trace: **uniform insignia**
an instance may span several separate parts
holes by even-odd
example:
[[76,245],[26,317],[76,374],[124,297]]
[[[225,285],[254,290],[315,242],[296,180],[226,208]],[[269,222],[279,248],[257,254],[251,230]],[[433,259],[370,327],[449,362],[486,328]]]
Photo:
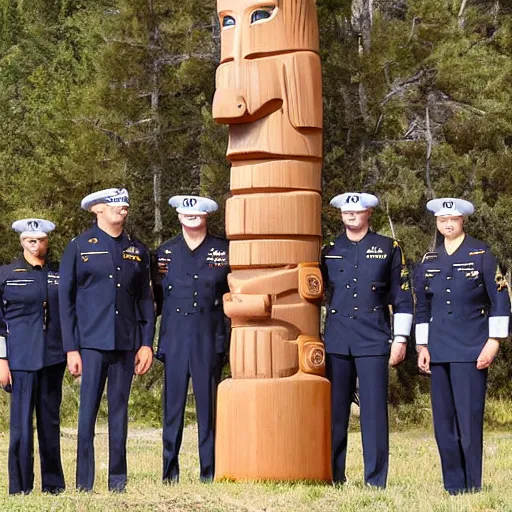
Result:
[[430,261],[434,261],[438,259],[438,253],[436,252],[428,252],[423,256],[422,263],[422,264]]
[[94,237],[92,238],[91,238],[87,241],[91,244],[96,244],[98,243],[98,239]]
[[48,284],[51,285],[58,285],[60,276],[58,273],[54,272],[48,272],[47,281]]
[[168,258],[159,257],[157,263],[158,273],[161,274],[166,274],[168,271],[168,266],[172,259]]
[[163,252],[166,254],[170,254],[173,252],[171,250],[167,249]]
[[225,250],[219,250],[212,247],[209,251],[206,256],[206,261],[209,264],[210,268],[228,266],[228,261],[227,254]]
[[473,256],[483,254],[487,251],[484,249],[471,249],[469,253],[469,256]]
[[129,254],[140,255],[140,251],[137,247],[133,246],[131,246],[126,249],[125,250],[124,252]]
[[405,266],[406,264],[405,255],[403,251],[400,246],[399,242],[396,240],[394,240],[393,243],[393,248],[395,249],[399,249],[401,254],[401,262],[402,266]]
[[468,279],[476,279],[479,277],[480,273],[478,270],[473,270],[466,272],[466,273],[465,277]]
[[410,281],[409,283],[410,272],[408,268],[404,266],[401,270],[400,276],[401,284],[401,290],[405,291],[409,291],[410,289]]
[[366,254],[366,258],[369,259],[386,259],[387,255],[382,248],[375,246],[370,247],[372,248],[367,249]]
[[141,262],[143,260],[140,256],[140,251],[137,247],[133,246],[129,247],[123,251],[123,259],[127,259],[133,261]]
[[82,254],[82,259],[85,263],[86,262],[89,260],[88,256],[83,256]]
[[496,267],[495,280],[497,287],[498,292],[500,292],[508,290],[508,283],[499,266],[499,265]]
[[453,268],[454,266],[458,272],[463,272],[470,273],[474,271],[474,263],[472,262],[469,262],[465,263],[453,264]]
[[27,272],[27,269],[21,268],[16,268],[18,269],[13,269],[13,272]]

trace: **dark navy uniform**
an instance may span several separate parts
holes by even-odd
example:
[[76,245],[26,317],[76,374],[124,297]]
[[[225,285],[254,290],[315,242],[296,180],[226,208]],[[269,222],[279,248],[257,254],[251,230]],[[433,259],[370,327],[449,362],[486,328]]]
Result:
[[510,305],[507,285],[489,248],[482,242],[466,235],[461,245],[451,256],[447,253],[444,245],[439,246],[436,251],[426,254],[415,275],[416,311],[416,336],[418,344],[428,344],[431,360],[431,393],[435,433],[441,459],[445,489],[452,493],[481,489],[482,479],[482,459],[483,425],[487,371],[476,369],[476,361],[488,338],[503,338],[508,336]]
[[134,370],[134,357],[140,346],[152,347],[154,331],[154,309],[150,278],[149,252],[142,243],[124,233],[114,239],[96,225],[69,243],[62,258],[59,290],[61,319],[65,352],[79,350],[82,358],[82,372],[78,432],[77,473],[77,488],[91,490],[94,480],[94,429],[98,410],[107,377],[109,382],[107,392],[109,415],[109,490],[121,490],[125,487],[127,475],[126,461],[127,413],[128,401]]
[[34,474],[33,465],[34,461],[33,418],[34,408],[36,413],[43,491],[55,493],[65,489],[60,450],[60,408],[62,396],[62,385],[65,363],[59,317],[58,296],[59,266],[55,263],[33,267],[23,258],[0,268],[0,334],[7,340],[7,357],[12,377],[12,386],[10,420],[9,473],[9,493],[29,493],[33,488]]
[[158,355],[165,365],[163,446],[163,481],[177,481],[179,477],[179,466],[178,457],[182,439],[184,415],[189,380],[191,376],[195,395],[199,434],[200,475],[202,480],[211,480],[214,475],[214,426],[215,398],[219,375],[219,367],[227,348],[227,332],[222,304],[222,295],[228,291],[227,281],[228,267],[228,241],[208,235],[198,248],[191,250],[181,234],[164,244],[156,251],[155,294],[162,317],[159,340]]
[[[394,335],[409,336],[411,327],[413,304],[409,281],[409,275],[399,244],[390,238],[370,232],[359,242],[351,242],[344,233],[323,250],[322,264],[327,290],[327,317],[324,339],[327,356],[327,373],[332,385],[332,453],[333,481],[344,482],[347,444],[347,433],[352,397],[358,376],[361,410],[361,423],[366,483],[382,487],[386,485],[389,453],[387,399],[390,341]],[[391,330],[389,305],[393,306],[394,320],[394,334]]]

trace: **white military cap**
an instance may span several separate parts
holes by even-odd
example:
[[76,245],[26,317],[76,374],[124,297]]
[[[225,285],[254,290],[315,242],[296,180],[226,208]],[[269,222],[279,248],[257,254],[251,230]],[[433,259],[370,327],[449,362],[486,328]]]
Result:
[[380,203],[377,197],[371,194],[365,193],[348,192],[348,193],[341,194],[336,196],[330,201],[330,205],[341,209],[342,212],[347,211],[363,211],[375,207]]
[[188,215],[205,215],[218,210],[218,205],[214,200],[198,196],[177,195],[170,198],[169,201],[169,205],[176,208],[177,213]]
[[81,208],[90,212],[91,207],[97,204],[106,204],[110,206],[129,206],[129,196],[128,191],[124,188],[110,188],[89,194],[81,200]]
[[474,211],[474,207],[472,203],[463,199],[451,198],[441,198],[435,199],[429,201],[426,206],[428,210],[432,212],[436,216],[466,216],[472,214]]
[[55,229],[55,224],[50,221],[42,219],[34,218],[30,218],[28,219],[21,219],[16,221],[12,224],[12,228],[18,233],[20,233],[21,238],[26,238],[30,237],[35,238],[43,238],[47,237],[47,234]]

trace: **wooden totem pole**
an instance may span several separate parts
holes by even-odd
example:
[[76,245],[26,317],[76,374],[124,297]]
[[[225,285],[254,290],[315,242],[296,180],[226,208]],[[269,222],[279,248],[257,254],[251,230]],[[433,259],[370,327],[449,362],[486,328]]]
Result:
[[224,311],[232,320],[230,361],[233,378],[222,382],[218,389],[216,448],[216,479],[330,480],[330,383],[324,378],[325,352],[319,336],[319,300],[322,295],[322,278],[318,264],[321,242],[322,90],[316,6],[314,0],[274,0],[265,4],[254,0],[218,0],[222,45],[221,63],[217,72],[217,86],[213,104],[213,115],[217,122],[229,125],[228,158],[231,162],[231,197],[226,204],[226,229],[230,244],[230,293],[224,297]]

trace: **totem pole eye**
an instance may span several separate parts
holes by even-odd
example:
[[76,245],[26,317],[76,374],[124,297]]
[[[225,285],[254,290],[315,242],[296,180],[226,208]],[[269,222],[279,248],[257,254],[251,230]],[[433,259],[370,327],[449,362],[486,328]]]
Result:
[[236,23],[235,19],[231,16],[224,16],[222,20],[222,25],[224,28],[228,28],[232,27],[236,25]]
[[252,14],[251,19],[251,24],[263,20],[269,19],[272,15],[273,12],[275,8],[275,6],[266,6],[268,7],[263,7],[254,11]]

